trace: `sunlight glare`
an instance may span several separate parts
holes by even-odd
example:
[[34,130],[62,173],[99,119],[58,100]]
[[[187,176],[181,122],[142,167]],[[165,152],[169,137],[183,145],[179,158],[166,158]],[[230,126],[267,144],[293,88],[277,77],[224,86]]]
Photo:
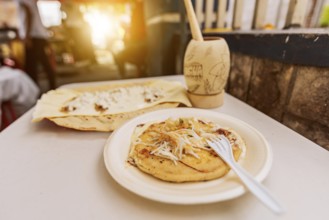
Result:
[[122,36],[122,31],[118,21],[117,21],[116,17],[115,17],[96,9],[89,9],[91,10],[87,10],[84,14],[84,18],[90,26],[91,27],[92,35],[92,41],[94,45],[99,47],[101,48],[105,48],[108,44],[110,40],[119,39],[121,34]]

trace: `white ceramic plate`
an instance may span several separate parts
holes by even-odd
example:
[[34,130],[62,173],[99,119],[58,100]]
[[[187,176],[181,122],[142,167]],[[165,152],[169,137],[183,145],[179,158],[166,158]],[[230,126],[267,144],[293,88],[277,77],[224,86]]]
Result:
[[272,162],[272,153],[269,145],[261,133],[251,126],[244,122],[233,117],[223,114],[211,111],[191,108],[176,108],[156,111],[139,116],[127,122],[113,133],[108,140],[104,149],[104,158],[106,167],[111,176],[121,185],[132,192],[149,199],[167,203],[178,204],[198,204],[216,202],[231,199],[240,196],[246,191],[241,182],[232,170],[222,178],[205,182],[187,183],[172,183],[159,180],[149,175],[144,173],[137,168],[127,163],[127,159],[130,148],[130,138],[136,125],[152,121],[164,120],[170,117],[176,118],[181,117],[196,117],[206,119],[214,122],[224,127],[228,127],[232,128],[240,134],[246,143],[247,149],[241,160],[239,160],[240,165],[259,181],[264,180],[270,169]]

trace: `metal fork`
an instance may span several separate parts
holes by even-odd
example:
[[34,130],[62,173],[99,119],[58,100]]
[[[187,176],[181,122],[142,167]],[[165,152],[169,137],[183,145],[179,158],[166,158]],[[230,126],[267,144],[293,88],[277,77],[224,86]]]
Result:
[[208,145],[216,152],[237,175],[242,181],[247,188],[261,201],[276,214],[281,214],[285,211],[278,202],[274,198],[269,192],[266,188],[257,181],[248,173],[238,165],[235,161],[232,150],[231,145],[229,141],[225,136],[222,135],[216,138],[210,138],[210,140],[207,140]]

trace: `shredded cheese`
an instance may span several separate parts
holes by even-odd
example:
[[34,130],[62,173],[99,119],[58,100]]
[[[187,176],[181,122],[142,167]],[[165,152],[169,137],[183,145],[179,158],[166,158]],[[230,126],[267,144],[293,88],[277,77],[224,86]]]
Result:
[[[206,141],[207,140],[213,137],[219,136],[217,130],[221,127],[211,122],[201,121],[194,118],[187,118],[171,119],[171,118],[164,121],[153,124],[147,126],[153,126],[148,133],[150,137],[147,142],[137,138],[134,143],[143,144],[153,148],[150,152],[151,155],[155,155],[164,158],[172,160],[174,164],[181,160],[186,155],[190,155],[198,159],[201,157],[197,154],[201,149],[209,151],[211,150]],[[144,133],[148,129],[144,129]]]
[[66,104],[63,108],[66,112],[71,112],[90,106],[94,107],[98,110],[102,111],[112,108],[118,109],[125,108],[125,105],[136,105],[134,106],[142,105],[145,103],[152,103],[157,101],[165,96],[164,92],[161,88],[157,88],[146,86],[133,86],[127,87],[114,89],[105,91],[89,92],[85,92],[80,95]]

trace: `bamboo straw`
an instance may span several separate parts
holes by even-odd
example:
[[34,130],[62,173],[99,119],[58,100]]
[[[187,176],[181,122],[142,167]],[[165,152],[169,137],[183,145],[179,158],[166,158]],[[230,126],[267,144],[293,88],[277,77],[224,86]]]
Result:
[[192,34],[193,39],[197,41],[203,41],[203,39],[201,31],[195,14],[192,4],[191,0],[184,0],[185,6],[187,13],[190,26],[190,27]]

